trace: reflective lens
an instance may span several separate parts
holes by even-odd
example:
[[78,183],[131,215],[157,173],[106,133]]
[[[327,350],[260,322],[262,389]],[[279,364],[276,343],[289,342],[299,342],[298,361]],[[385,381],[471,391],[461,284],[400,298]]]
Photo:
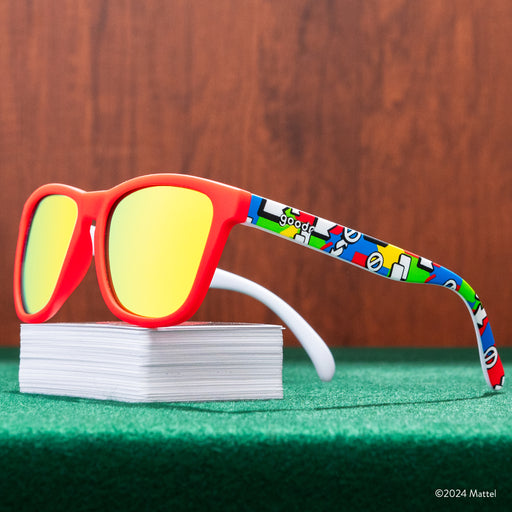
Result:
[[30,314],[40,311],[49,301],[55,289],[72,236],[78,215],[77,205],[73,199],[62,195],[50,195],[41,200],[35,210],[30,227],[25,249],[22,273],[22,295],[25,311]]
[[213,206],[208,196],[197,191],[169,186],[156,186],[142,189],[125,196],[116,206],[111,216],[107,239],[107,258],[112,286],[119,302],[124,308],[140,316],[155,318],[165,317],[177,311],[185,302],[190,292],[205,248],[213,217]]

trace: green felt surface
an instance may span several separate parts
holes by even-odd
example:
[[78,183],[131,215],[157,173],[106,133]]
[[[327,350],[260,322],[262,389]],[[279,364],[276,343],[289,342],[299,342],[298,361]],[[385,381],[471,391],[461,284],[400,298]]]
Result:
[[[489,392],[483,378],[476,349],[334,349],[338,369],[332,382],[322,384],[302,349],[284,349],[284,400],[194,403],[132,404],[20,394],[17,381],[18,353],[12,349],[0,349],[0,510],[398,510],[466,510],[509,509],[512,498],[512,405],[507,383],[501,392]],[[451,489],[467,495],[456,498],[435,498],[435,489]],[[512,349],[501,350],[505,371],[512,356]],[[473,492],[496,492],[496,497],[471,497]]]

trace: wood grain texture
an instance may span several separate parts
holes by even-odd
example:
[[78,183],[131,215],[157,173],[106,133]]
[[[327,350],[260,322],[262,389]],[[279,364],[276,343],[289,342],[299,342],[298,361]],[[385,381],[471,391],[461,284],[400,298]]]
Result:
[[[12,269],[17,226],[23,202],[36,187],[47,182],[63,182],[90,190],[105,188],[146,172],[187,172],[232,184],[352,227],[437,261],[467,278],[483,299],[499,346],[512,343],[509,312],[512,273],[506,259],[511,250],[512,164],[512,62],[509,56],[512,40],[512,4],[508,0],[390,1],[327,0],[274,2],[261,0],[235,1],[43,1],[0,2],[0,224],[1,344],[18,344],[18,323],[12,303]],[[443,289],[394,283],[255,230],[235,227],[222,259],[222,266],[267,286],[299,310],[331,345],[363,345],[461,346],[474,344],[473,327],[461,300]],[[277,322],[277,318],[253,300],[213,290],[197,315],[197,319]],[[104,320],[113,318],[101,301],[93,269],[54,320],[62,321]]]

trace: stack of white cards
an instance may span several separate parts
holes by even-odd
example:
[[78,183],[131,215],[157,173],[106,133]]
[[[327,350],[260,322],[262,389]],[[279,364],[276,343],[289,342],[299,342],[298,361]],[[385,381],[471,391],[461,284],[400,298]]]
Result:
[[133,402],[194,401],[255,399],[283,398],[282,375],[282,327],[277,325],[216,323],[187,323],[176,326],[156,329],[148,329],[121,323],[45,323],[45,324],[21,324],[21,338],[19,383],[21,392],[91,398]]

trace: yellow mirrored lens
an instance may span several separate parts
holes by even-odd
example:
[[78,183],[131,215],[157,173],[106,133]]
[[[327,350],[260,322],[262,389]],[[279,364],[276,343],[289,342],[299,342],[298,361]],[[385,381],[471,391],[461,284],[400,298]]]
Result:
[[62,195],[52,195],[44,198],[39,202],[32,219],[26,244],[25,249],[22,273],[22,295],[25,311],[30,314],[36,313],[46,306],[54,291],[72,237],[78,214],[77,205],[73,199]]
[[190,292],[205,248],[213,217],[213,206],[208,196],[198,191],[168,186],[153,186],[136,191],[124,197],[116,206],[111,216],[108,237],[108,262],[112,287],[121,305],[126,309],[140,316],[159,318],[172,314],[184,304]]

